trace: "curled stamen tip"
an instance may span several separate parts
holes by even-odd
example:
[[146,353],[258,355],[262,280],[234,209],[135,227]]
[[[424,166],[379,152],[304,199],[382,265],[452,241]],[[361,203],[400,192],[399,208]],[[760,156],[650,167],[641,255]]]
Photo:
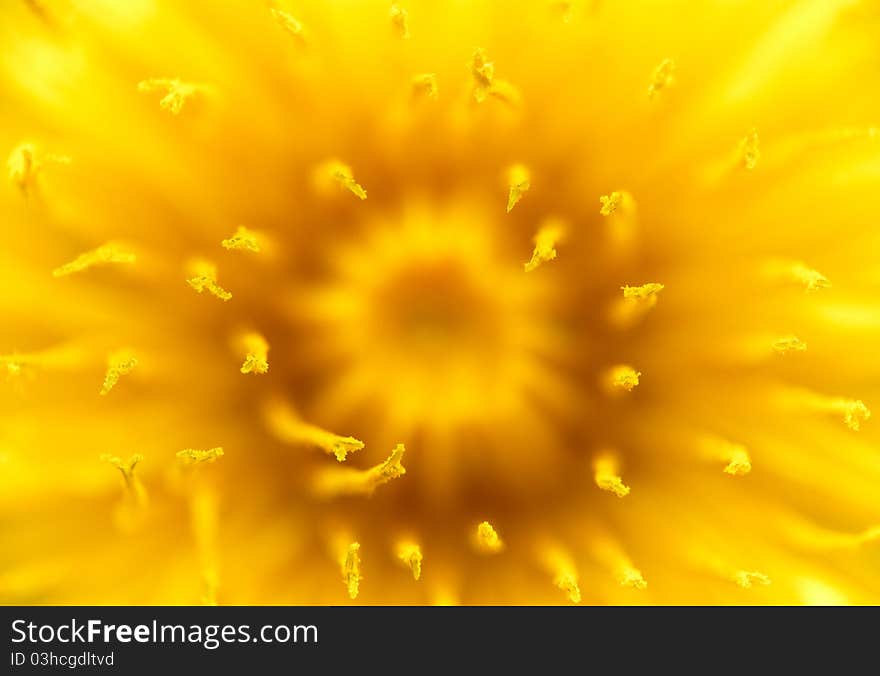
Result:
[[626,497],[631,491],[630,487],[624,484],[622,478],[619,474],[618,462],[613,456],[608,455],[598,457],[594,464],[595,471],[594,478],[596,485],[601,489],[612,493],[619,498]]
[[497,553],[503,550],[504,544],[494,527],[487,521],[483,521],[477,526],[476,539],[477,545],[479,550],[486,553]]
[[340,436],[317,426],[307,423],[290,407],[281,401],[269,401],[265,408],[266,418],[271,430],[282,440],[291,443],[302,443],[316,446],[327,453],[334,455],[339,462],[345,461],[349,453],[353,453],[364,448],[365,444],[361,441],[351,436]]
[[[371,496],[379,486],[383,485],[406,474],[406,470],[402,463],[402,458],[405,452],[405,444],[398,444],[389,457],[383,462],[365,470],[335,467],[325,468],[316,473],[314,479],[314,488],[317,494],[326,497],[332,497],[340,495],[358,495]],[[337,456],[337,460],[344,461],[344,455],[340,452]],[[346,453],[357,448],[344,448]],[[353,440],[352,447],[358,444],[357,440]],[[337,449],[342,452],[343,447]]]
[[329,443],[330,452],[336,457],[337,461],[341,462],[345,461],[349,453],[353,453],[364,448],[365,444],[361,441],[351,436],[345,437],[335,436]]
[[524,264],[524,272],[531,272],[544,263],[556,259],[557,255],[556,246],[565,235],[567,228],[566,223],[550,217],[539,228],[534,238],[535,245],[530,260]]
[[390,17],[392,26],[396,34],[402,39],[409,39],[410,37],[408,18],[408,14],[407,10],[401,7],[396,3],[392,3],[390,11]]
[[402,458],[406,450],[404,444],[397,444],[392,453],[386,461],[379,466],[378,471],[377,484],[381,483],[385,483],[406,474],[406,470],[402,463]]
[[844,422],[847,427],[854,431],[859,431],[862,423],[871,418],[871,412],[861,400],[844,401],[841,407],[844,413]]
[[486,51],[482,48],[477,48],[474,52],[471,63],[471,71],[474,83],[473,90],[473,98],[478,103],[483,103],[490,95],[514,107],[518,106],[521,102],[521,95],[515,86],[504,80],[495,77],[495,69],[494,62],[488,61]]
[[439,93],[437,77],[435,73],[422,73],[414,76],[411,81],[413,97],[422,96],[434,100],[438,98]]
[[186,101],[193,98],[196,94],[205,89],[203,85],[185,82],[177,78],[150,78],[137,83],[138,91],[147,93],[164,90],[165,94],[159,103],[160,107],[174,115],[180,114]]
[[822,395],[806,390],[792,390],[784,393],[781,401],[790,407],[804,409],[810,411],[832,414],[841,415],[845,426],[855,432],[860,431],[861,425],[871,417],[871,411],[862,400]]
[[743,476],[751,472],[752,466],[751,458],[747,448],[740,444],[712,435],[707,435],[700,440],[703,455],[709,460],[725,462],[723,472],[732,476]]
[[620,287],[623,292],[623,298],[628,299],[647,301],[656,300],[657,295],[666,287],[662,284],[658,283],[647,283],[640,286],[627,286]]
[[108,359],[108,366],[101,390],[99,395],[106,396],[113,389],[118,382],[121,376],[129,374],[138,364],[137,358],[128,351],[121,351],[111,355]]
[[228,250],[232,250],[247,251],[255,253],[259,253],[261,250],[257,234],[244,226],[239,225],[235,233],[229,238],[221,240],[221,246]]
[[752,588],[755,585],[767,586],[771,584],[771,579],[766,575],[757,571],[738,570],[733,575],[733,581],[739,586],[744,589]]
[[613,476],[605,476],[601,477],[597,476],[596,481],[597,486],[601,489],[612,493],[620,498],[626,497],[631,491],[630,487],[624,484],[621,477]]
[[415,580],[420,580],[423,556],[419,545],[408,543],[403,543],[398,548],[398,557],[411,571]]
[[250,332],[244,334],[240,339],[242,347],[246,354],[245,359],[240,369],[241,374],[265,374],[269,371],[268,356],[269,344],[263,336],[256,332]]
[[217,447],[206,450],[192,449],[185,449],[177,452],[176,456],[182,465],[194,465],[208,463],[212,463],[224,455],[224,451],[222,447]]
[[205,291],[225,302],[231,299],[232,294],[217,283],[217,271],[216,266],[205,261],[194,261],[191,265],[193,276],[187,279],[186,283],[200,295]]
[[794,279],[804,285],[804,289],[806,293],[814,293],[820,290],[831,288],[832,284],[825,276],[816,270],[809,267],[803,263],[794,263],[791,268],[791,273]]
[[639,570],[632,568],[628,568],[620,572],[618,580],[621,586],[642,590],[647,588],[647,582],[644,578]]
[[248,353],[240,369],[241,374],[264,374],[268,372],[269,368],[268,361],[264,358],[251,353]]
[[507,172],[509,191],[507,207],[508,214],[530,188],[530,174],[527,168],[521,164],[517,164],[510,167]]
[[568,599],[571,603],[576,604],[580,603],[582,599],[581,592],[579,588],[576,575],[568,573],[564,573],[559,575],[555,578],[554,583],[559,589],[566,593]]
[[39,169],[39,165],[36,161],[35,156],[35,150],[33,144],[25,142],[13,149],[10,154],[7,161],[8,178],[13,184],[18,186],[22,191],[26,191],[28,184],[34,180]]
[[28,197],[31,190],[36,188],[41,174],[46,164],[50,162],[56,164],[71,164],[71,157],[61,155],[38,153],[37,148],[31,142],[23,142],[12,150],[7,160],[8,180],[20,190],[24,197]]
[[752,467],[751,460],[746,450],[741,447],[733,447],[730,452],[729,461],[722,471],[733,476],[743,476],[751,472]]
[[367,200],[367,191],[354,179],[353,172],[350,166],[338,160],[328,160],[317,167],[315,177],[319,186],[326,189],[328,183],[334,183],[353,194],[362,200]]
[[622,364],[612,367],[608,372],[608,383],[613,390],[631,392],[640,382],[641,372],[636,371],[632,366]]
[[621,191],[614,191],[608,195],[603,195],[599,197],[600,205],[600,215],[606,216],[610,216],[616,212],[622,203],[623,195]]
[[486,99],[486,91],[492,84],[494,77],[494,63],[488,61],[485,49],[481,48],[476,48],[473,54],[471,65],[471,71],[475,82],[474,97],[479,103]]

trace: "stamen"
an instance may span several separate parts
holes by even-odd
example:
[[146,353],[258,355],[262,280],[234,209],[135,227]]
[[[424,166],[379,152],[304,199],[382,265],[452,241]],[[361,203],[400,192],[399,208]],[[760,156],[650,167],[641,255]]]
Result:
[[613,215],[622,204],[624,195],[621,191],[614,191],[609,195],[604,195],[600,196],[600,215],[607,216]]
[[46,154],[39,158],[36,148],[32,143],[24,142],[12,150],[7,161],[8,178],[22,193],[25,198],[38,187],[39,177],[47,161],[59,164],[70,164],[70,157],[59,155]]
[[648,283],[640,286],[625,286],[621,287],[624,298],[639,301],[650,303],[652,307],[657,302],[657,295],[665,288],[663,284],[655,283]]
[[488,61],[485,49],[477,48],[473,55],[471,65],[472,76],[474,81],[473,94],[474,100],[478,103],[482,103],[491,95],[512,106],[518,106],[522,100],[518,89],[508,82],[495,77],[495,69],[494,62]]
[[722,579],[734,583],[743,589],[750,589],[756,586],[767,586],[771,585],[771,579],[765,574],[759,571],[740,569],[726,563],[721,557],[704,550],[694,549],[691,555],[692,562],[698,568]]
[[751,472],[752,466],[750,456],[746,447],[715,436],[708,435],[699,440],[703,455],[710,461],[726,463],[723,472],[735,476],[743,476]]
[[543,566],[553,577],[553,584],[566,594],[567,599],[574,604],[580,603],[582,598],[578,583],[578,575],[575,567],[568,552],[554,543],[550,542],[540,546],[539,557]]
[[805,286],[805,291],[811,293],[826,288],[830,288],[831,284],[827,278],[816,270],[807,267],[801,264],[798,264],[792,267],[792,273],[796,280],[802,282]]
[[416,581],[420,580],[422,562],[423,556],[419,545],[413,543],[405,542],[398,545],[397,556],[412,572],[413,576]]
[[133,454],[127,461],[123,461],[120,457],[107,454],[102,454],[99,459],[110,464],[120,471],[127,488],[132,488],[135,480],[134,470],[139,463],[143,461],[143,456],[140,454]]
[[359,184],[354,179],[351,167],[337,160],[329,160],[318,166],[316,173],[316,178],[320,184],[325,184],[328,180],[337,184],[363,200],[367,200],[367,191]]
[[772,348],[777,354],[784,355],[793,352],[804,352],[807,348],[807,344],[794,335],[787,335],[779,338],[773,342]]
[[744,589],[749,589],[756,585],[767,586],[771,584],[770,578],[766,575],[757,571],[738,570],[733,573],[732,580],[738,585]]
[[244,362],[241,367],[240,372],[243,374],[264,374],[268,372],[269,367],[267,359],[269,347],[268,343],[264,337],[260,334],[255,332],[248,332],[240,338],[241,345],[246,353]]
[[200,294],[207,290],[212,295],[224,301],[228,301],[232,297],[231,293],[220,286],[217,282],[217,271],[216,266],[206,261],[193,261],[190,266],[193,276],[186,280],[188,285]]
[[564,573],[557,575],[554,579],[554,584],[561,590],[566,593],[568,599],[571,603],[576,604],[581,603],[581,594],[576,576],[572,574]]
[[345,461],[348,454],[365,448],[363,442],[351,436],[345,437],[332,433],[317,426],[304,422],[290,407],[279,401],[271,401],[266,406],[264,410],[268,425],[277,438],[286,443],[313,445],[330,454],[334,455],[339,462]]
[[363,578],[360,573],[361,560],[359,554],[360,544],[357,542],[352,542],[347,548],[343,556],[341,561],[343,580],[346,586],[350,598],[354,599],[358,596],[360,583]]
[[20,189],[23,195],[27,196],[29,191],[35,186],[41,167],[35,156],[35,149],[31,143],[22,143],[11,152],[7,161],[8,176],[10,181]]
[[639,570],[629,565],[625,565],[618,571],[617,580],[621,586],[630,587],[636,589],[642,590],[647,588],[647,583]]
[[425,73],[416,75],[412,79],[412,90],[414,98],[422,96],[434,100],[438,99],[438,83],[436,73]]
[[806,389],[786,388],[779,391],[777,396],[780,404],[786,408],[793,410],[806,410],[821,413],[831,413],[841,416],[845,425],[850,429],[856,432],[860,430],[862,424],[871,417],[871,412],[862,400],[823,395]]
[[611,304],[608,310],[609,321],[619,328],[623,329],[627,328],[643,317],[657,304],[660,291],[666,287],[662,284],[656,283],[648,283],[640,286],[626,286],[620,287],[622,291],[622,297],[615,299]]
[[530,260],[523,265],[526,272],[531,272],[544,263],[554,260],[557,256],[556,245],[563,237],[566,231],[566,226],[563,222],[556,219],[550,218],[545,221],[540,227],[534,238],[535,246]]
[[473,97],[478,103],[482,103],[486,99],[494,78],[494,63],[487,60],[486,52],[481,47],[475,50],[472,59],[471,70],[474,81]]
[[762,272],[770,280],[797,284],[802,286],[806,294],[811,294],[823,289],[831,288],[832,284],[825,276],[802,261],[783,259],[768,259],[763,263]]
[[509,193],[507,207],[508,214],[530,188],[530,175],[528,170],[523,164],[515,164],[508,169],[508,177]]
[[102,396],[106,396],[118,382],[121,376],[128,374],[137,366],[138,362],[135,356],[128,350],[121,350],[111,354],[108,358],[108,367],[100,393]]
[[735,476],[741,476],[750,473],[752,467],[750,457],[744,447],[732,447],[730,454],[730,459],[728,464],[724,467],[723,471],[728,474]]
[[123,250],[118,244],[108,243],[88,252],[82,254],[72,261],[53,270],[53,276],[57,278],[86,270],[94,266],[119,263],[129,264],[136,262],[136,254]]
[[611,241],[616,253],[626,253],[631,251],[638,231],[638,206],[632,194],[625,190],[616,190],[607,195],[600,196],[600,215],[607,217],[607,227]]
[[838,399],[833,402],[834,410],[843,412],[845,425],[853,431],[859,431],[862,422],[870,418],[871,412],[861,400],[845,400]]
[[224,455],[224,451],[222,447],[216,447],[207,450],[189,449],[185,449],[177,452],[176,456],[183,466],[188,466],[212,463]]
[[622,364],[612,367],[607,371],[606,380],[608,385],[612,391],[622,391],[631,392],[635,387],[639,385],[639,379],[642,374],[629,365]]
[[383,462],[366,470],[334,467],[324,469],[316,473],[314,480],[314,489],[317,494],[324,497],[333,497],[343,495],[360,495],[369,496],[373,494],[378,487],[406,474],[406,470],[401,463],[406,447],[402,444],[398,444],[389,457]]
[[612,493],[621,499],[630,493],[630,488],[624,484],[619,472],[619,463],[616,457],[609,453],[601,455],[595,460],[594,465],[595,474],[594,476],[596,485],[601,489]]
[[390,11],[390,16],[392,25],[395,32],[401,39],[409,39],[410,35],[408,23],[408,12],[396,3],[392,3]]
[[137,86],[138,91],[148,93],[156,91],[164,91],[165,93],[159,104],[161,108],[175,115],[180,113],[186,101],[205,89],[203,85],[185,82],[177,78],[152,78],[139,82]]
[[133,454],[126,462],[117,456],[106,454],[100,455],[100,460],[108,463],[117,469],[122,476],[124,490],[122,499],[115,509],[114,518],[117,526],[124,530],[129,530],[136,527],[144,515],[144,509],[147,504],[147,493],[137,474],[134,469],[143,461],[143,456],[139,454]]
[[641,590],[647,588],[647,583],[642,574],[634,565],[630,559],[622,549],[612,538],[602,537],[593,542],[594,551],[602,564],[610,570],[620,585]]
[[478,550],[484,553],[498,553],[504,549],[504,543],[492,525],[487,521],[483,521],[478,525],[476,533],[476,543]]
[[671,86],[675,83],[675,63],[672,59],[666,58],[655,69],[650,83],[648,89],[648,95],[649,99],[653,99],[663,90]]
[[256,233],[243,226],[239,225],[234,235],[227,239],[222,240],[221,244],[225,249],[230,250],[248,251],[255,253],[259,253],[261,249]]

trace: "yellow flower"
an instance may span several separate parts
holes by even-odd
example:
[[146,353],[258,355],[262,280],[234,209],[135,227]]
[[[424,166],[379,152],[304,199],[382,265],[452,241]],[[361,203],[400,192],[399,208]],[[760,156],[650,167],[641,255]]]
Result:
[[1,146],[6,154],[0,293],[0,603],[516,603],[521,604],[878,603],[880,437],[870,406],[880,400],[880,277],[878,93],[870,3],[848,0],[718,3],[558,2],[505,3],[357,2],[180,3],[161,0],[63,3],[6,3],[0,12]]

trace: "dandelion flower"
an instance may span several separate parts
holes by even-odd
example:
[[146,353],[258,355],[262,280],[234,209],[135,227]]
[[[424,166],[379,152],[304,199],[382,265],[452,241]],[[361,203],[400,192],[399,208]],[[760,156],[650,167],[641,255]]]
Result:
[[487,604],[878,603],[880,428],[870,413],[880,399],[880,229],[876,40],[867,2],[743,0],[732,13],[720,3],[579,3],[445,3],[405,0],[378,8],[366,3],[109,1],[3,4],[0,145],[7,161],[0,254],[0,552],[0,602],[62,604],[439,603]]

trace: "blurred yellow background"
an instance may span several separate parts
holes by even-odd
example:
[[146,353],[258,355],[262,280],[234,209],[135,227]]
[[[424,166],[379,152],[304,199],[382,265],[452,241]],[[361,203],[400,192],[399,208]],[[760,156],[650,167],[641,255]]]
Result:
[[530,0],[322,0],[268,1],[32,0],[4,3],[0,23],[0,147],[8,156],[8,179],[0,195],[0,603],[170,604],[797,604],[880,603],[880,433],[869,409],[880,400],[880,196],[878,5],[850,0]]

